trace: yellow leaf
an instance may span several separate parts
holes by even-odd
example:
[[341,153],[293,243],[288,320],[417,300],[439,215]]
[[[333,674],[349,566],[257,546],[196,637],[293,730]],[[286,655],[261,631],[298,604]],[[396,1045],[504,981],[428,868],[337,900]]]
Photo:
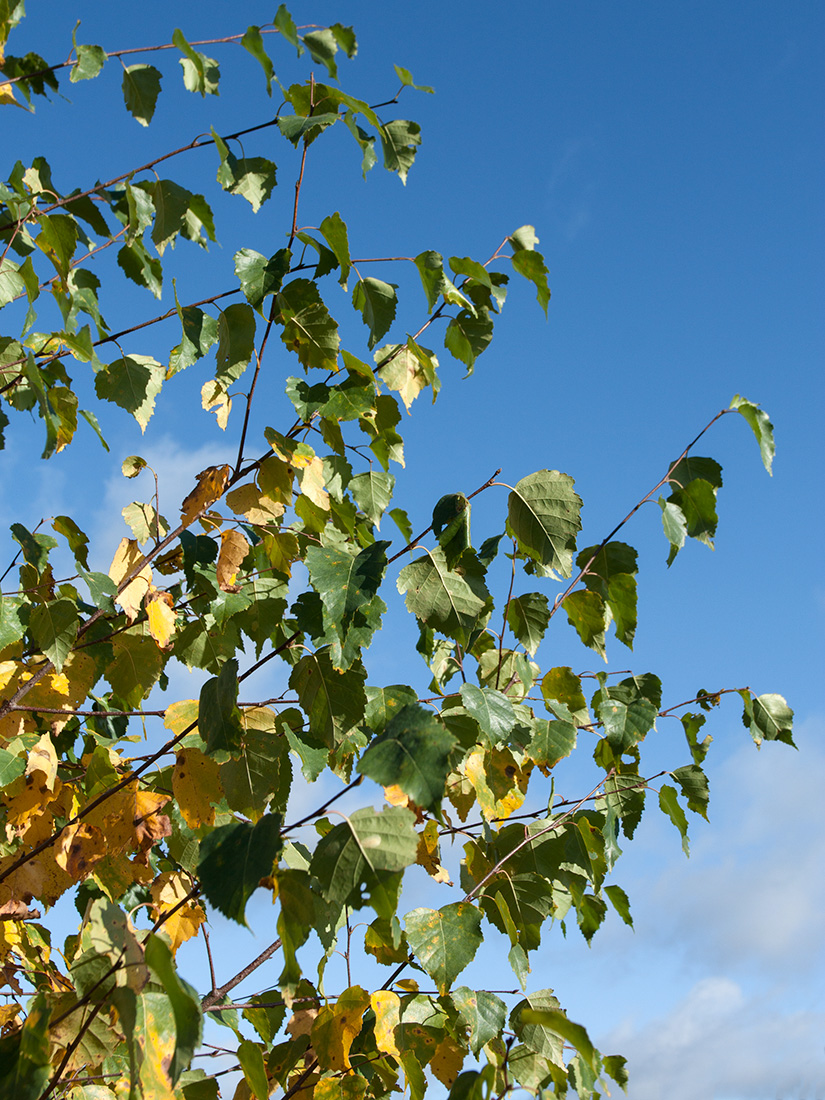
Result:
[[341,993],[335,1005],[325,1005],[319,1012],[311,1031],[312,1042],[319,1064],[322,1068],[338,1071],[350,1068],[349,1053],[352,1043],[361,1030],[364,1012],[370,1003],[370,995],[359,986],[353,986]]
[[467,1052],[462,1048],[450,1037],[446,1037],[438,1046],[430,1062],[430,1068],[437,1079],[449,1089],[451,1089],[463,1065]]
[[176,764],[172,774],[172,784],[173,794],[182,815],[188,826],[193,829],[213,825],[215,820],[215,804],[219,802],[223,796],[223,789],[220,780],[219,765],[211,758],[206,756],[196,748],[187,748],[179,751],[176,758]]
[[507,747],[488,750],[476,749],[465,761],[465,771],[476,792],[482,812],[489,821],[506,818],[522,805],[526,794],[532,763],[527,761],[522,768]]
[[276,454],[272,454],[261,463],[256,476],[257,483],[263,494],[273,500],[288,506],[292,500],[292,489],[293,471],[289,463]]
[[234,530],[228,530],[221,533],[221,546],[216,567],[218,584],[222,591],[235,592],[239,590],[235,582],[238,571],[249,550],[249,543],[240,531]]
[[17,1018],[22,1011],[20,1006],[15,1003],[0,1005],[0,1026],[5,1029],[8,1025],[15,1023]]
[[156,921],[175,908],[175,911],[161,926],[162,931],[168,935],[171,941],[173,955],[182,943],[196,936],[200,927],[206,921],[206,915],[200,904],[193,899],[183,900],[191,889],[191,882],[178,872],[164,872],[151,884],[150,891],[154,904],[153,909]]
[[173,597],[168,591],[160,590],[151,585],[145,601],[149,630],[161,650],[171,648],[170,639],[175,630],[176,616],[173,605]]
[[61,834],[54,848],[55,861],[70,877],[75,882],[81,882],[92,872],[95,866],[107,854],[107,844],[106,839],[100,829],[85,822],[81,822],[64,830]]
[[401,1003],[399,995],[389,990],[379,990],[371,994],[370,1003],[375,1015],[375,1041],[379,1050],[396,1058],[400,1058],[401,1052],[396,1045],[395,1036],[395,1028],[400,1025],[400,1013]]
[[166,709],[164,719],[164,726],[175,735],[179,735],[188,727],[197,722],[199,705],[197,700],[182,700],[172,704]]
[[440,850],[438,832],[438,824],[434,819],[430,819],[423,831],[419,836],[416,859],[416,863],[422,866],[437,882],[450,884],[449,872],[440,863]]
[[445,790],[448,798],[458,813],[461,821],[465,821],[476,800],[475,792],[471,783],[467,776],[458,772],[452,772],[447,779]]
[[25,109],[24,105],[17,101],[15,97],[13,85],[9,82],[5,82],[0,85],[0,104],[14,105]]
[[284,514],[285,508],[284,504],[267,496],[256,486],[252,484],[246,484],[228,493],[226,497],[226,504],[236,515],[243,515],[251,524],[262,525],[272,524]]
[[317,1082],[313,1094],[313,1100],[361,1100],[367,1090],[367,1080],[359,1073],[355,1072],[343,1076],[337,1075],[323,1078]]
[[418,993],[419,985],[416,979],[406,978],[404,979],[400,979],[394,984],[399,988],[407,992]]
[[215,379],[206,382],[201,389],[202,407],[205,411],[215,410],[218,425],[221,429],[225,430],[232,407],[232,400],[223,385]]
[[181,504],[182,520],[187,526],[192,523],[199,514],[221,497],[228,484],[231,472],[228,465],[209,467],[197,475],[197,485]]
[[300,550],[296,536],[290,532],[266,533],[263,539],[265,552],[274,570],[287,576],[291,576],[291,564],[300,557]]
[[315,505],[325,511],[330,511],[328,492],[324,489],[323,466],[321,459],[316,456],[312,458],[303,470],[300,483],[301,491]]
[[[44,734],[30,751],[25,774],[27,778],[31,776],[31,783],[43,786],[50,792],[54,792],[57,773],[57,755],[51,738],[48,734]],[[34,778],[35,773],[40,773],[43,778],[38,780]]]
[[[151,568],[147,565],[141,569],[130,583],[120,592],[116,598],[130,622],[134,621],[151,583],[152,575]],[[118,586],[144,557],[138,546],[137,541],[122,538],[109,570],[109,576]]]

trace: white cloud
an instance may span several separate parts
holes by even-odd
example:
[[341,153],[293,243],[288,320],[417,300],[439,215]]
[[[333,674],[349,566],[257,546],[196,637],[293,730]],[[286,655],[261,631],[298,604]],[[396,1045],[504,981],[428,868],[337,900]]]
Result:
[[722,975],[702,979],[665,1015],[637,1030],[629,1024],[618,1026],[603,1045],[606,1050],[618,1049],[628,1058],[630,1074],[629,1100],[718,1100],[776,1100],[780,1097],[810,1100],[825,1093],[825,1013],[782,1012],[771,999],[760,997],[747,997],[741,986]]

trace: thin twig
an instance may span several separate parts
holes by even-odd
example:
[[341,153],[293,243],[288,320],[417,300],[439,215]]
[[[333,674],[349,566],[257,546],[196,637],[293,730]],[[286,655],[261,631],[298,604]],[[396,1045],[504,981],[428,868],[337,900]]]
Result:
[[204,1010],[216,1005],[230,990],[234,988],[270,958],[281,947],[282,942],[279,937],[256,958],[234,976],[217,989],[213,987],[212,991],[202,998],[201,1005]]

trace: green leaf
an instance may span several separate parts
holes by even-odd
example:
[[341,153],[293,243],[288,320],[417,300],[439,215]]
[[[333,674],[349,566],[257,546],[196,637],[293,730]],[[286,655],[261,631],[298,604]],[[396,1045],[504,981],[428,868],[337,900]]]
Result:
[[69,516],[56,516],[51,523],[54,530],[65,537],[78,565],[84,569],[88,569],[88,537],[75,523]]
[[365,324],[369,330],[368,346],[371,350],[390,328],[395,317],[397,303],[396,284],[390,284],[375,278],[369,277],[361,280],[354,286],[352,299],[353,307],[361,313]]
[[545,768],[552,768],[562,759],[570,755],[576,746],[577,730],[573,723],[565,720],[548,720],[535,719],[535,731],[531,739],[525,747],[526,754],[539,766]]
[[507,609],[507,623],[519,642],[531,656],[535,655],[549,624],[550,618],[550,611],[547,597],[540,593],[533,592],[512,598]]
[[180,30],[176,29],[172,36],[172,42],[185,55],[180,61],[183,70],[184,84],[188,91],[197,92],[204,96],[208,94],[218,95],[219,70],[218,63],[190,46]]
[[276,184],[276,166],[270,161],[261,157],[246,157],[243,153],[239,159],[230,151],[226,143],[212,128],[211,133],[221,159],[217,175],[217,181],[226,192],[244,196],[256,213],[270,196]]
[[161,86],[162,75],[154,66],[146,64],[137,64],[125,67],[122,84],[123,94],[126,108],[139,123],[145,127],[149,125],[154,113]]
[[21,618],[20,613],[23,608],[27,607],[26,617],[28,617],[28,605],[20,597],[6,596],[0,595],[0,650],[4,649],[18,641],[23,637],[26,631],[26,624]]
[[584,589],[578,589],[564,599],[563,606],[570,623],[576,630],[583,644],[594,650],[606,660],[605,642],[606,616],[604,603],[600,594]]
[[236,1054],[244,1074],[245,1080],[256,1100],[268,1100],[271,1091],[268,1080],[261,1046],[257,1043],[250,1040],[243,1040],[238,1046]]
[[756,698],[747,689],[739,692],[744,702],[743,723],[748,728],[758,748],[764,740],[778,740],[794,746],[792,735],[793,712],[783,697],[777,694],[764,694]]
[[613,885],[604,886],[604,891],[614,908],[625,924],[632,928],[633,924],[632,918],[630,912],[630,904],[627,895],[623,889],[614,883]]
[[328,243],[338,262],[340,269],[339,281],[345,289],[351,265],[347,229],[346,225],[338,212],[324,218],[319,227],[322,234]]
[[600,1067],[598,1056],[584,1027],[568,1019],[562,1011],[557,1009],[536,1009],[528,1007],[521,1010],[521,1018],[525,1023],[540,1027],[558,1036],[576,1048],[594,1074],[598,1074]]
[[668,475],[668,481],[677,488],[683,487],[695,479],[700,478],[708,482],[715,490],[723,486],[722,468],[718,462],[711,458],[696,456],[688,454],[671,465]]
[[581,678],[575,675],[569,666],[560,666],[549,671],[544,677],[541,684],[542,695],[548,708],[552,713],[556,713],[555,709],[552,704],[556,701],[564,705],[569,711],[574,719],[581,724],[589,724],[590,718],[585,699],[582,691]]
[[0,1095],[19,1100],[39,1100],[46,1089],[53,1070],[50,1055],[50,1042],[49,1025],[52,1009],[47,1005],[46,994],[41,991],[29,1002],[25,1021],[19,1030],[0,1038]]
[[601,547],[590,547],[583,550],[577,555],[576,564],[581,569],[588,567],[583,579],[588,590],[598,593],[608,608],[608,613],[616,625],[616,637],[631,649],[637,622],[637,597],[635,575],[637,571],[637,554],[633,548],[624,543],[611,541]]
[[772,475],[772,463],[775,452],[773,426],[766,412],[744,398],[737,394],[733,399],[730,406],[741,414],[750,426],[758,443],[763,463],[768,473]]
[[[515,1005],[510,1014],[510,1026],[516,1034],[531,1050],[552,1062],[562,1065],[562,1038],[554,1028],[545,1026],[542,1020],[535,1018],[536,1013],[560,1011],[559,1002],[551,989],[542,989],[532,993]],[[524,1013],[534,1014],[531,1018],[525,1018]]]
[[152,357],[134,354],[114,361],[95,376],[95,389],[99,398],[112,402],[131,413],[144,431],[154,411],[155,399],[161,390],[166,370]]
[[522,250],[533,250],[539,240],[532,225],[524,225],[515,231],[508,239],[508,241],[515,252]]
[[0,748],[0,784],[4,787],[8,786],[17,778],[25,772],[27,764],[24,756],[16,756],[4,748]]
[[271,89],[274,72],[274,67],[270,58],[265,49],[259,26],[250,25],[241,40],[241,44],[260,64],[265,74],[267,95],[271,96]]
[[277,292],[281,287],[283,279],[288,272],[292,254],[286,249],[281,249],[268,259],[261,254],[249,248],[244,248],[235,253],[234,262],[235,273],[239,279],[242,292],[251,306],[263,316],[262,307],[265,298]]
[[463,309],[448,323],[444,343],[453,356],[468,367],[468,374],[472,373],[475,361],[484,351],[492,340],[493,324],[488,312],[484,310],[472,312]]
[[660,496],[658,502],[661,509],[664,532],[671,546],[667,561],[668,568],[684,544],[687,532],[687,520],[680,507],[671,500],[666,501]]
[[565,474],[549,470],[541,470],[520,480],[509,495],[507,528],[509,534],[517,540],[519,551],[536,563],[539,575],[546,576],[557,570],[563,577],[571,576],[572,558],[577,533],[581,528],[580,514],[582,501],[573,490],[574,479]]
[[679,508],[685,517],[687,534],[713,548],[712,538],[715,533],[718,520],[715,507],[716,500],[714,487],[702,478],[696,478],[680,489],[673,490],[669,500]]
[[447,776],[451,770],[450,755],[457,742],[432,713],[415,703],[405,706],[390,719],[383,733],[372,741],[357,766],[357,771],[385,787],[396,785],[416,804],[427,810],[437,808],[443,796]]
[[418,837],[414,828],[414,815],[405,807],[385,807],[382,813],[366,807],[354,812],[324,836],[313,853],[310,871],[321,885],[324,896],[330,903],[344,904],[357,887],[374,879],[379,872],[400,872],[416,860]]
[[29,632],[37,647],[54,663],[56,670],[60,672],[77,636],[79,625],[79,618],[77,608],[71,599],[58,599],[47,603],[40,604],[33,608],[29,623]]
[[357,666],[342,673],[334,668],[327,650],[322,649],[313,654],[307,654],[300,659],[293,669],[288,682],[297,693],[301,708],[308,718],[310,734],[330,749],[363,720],[366,703],[363,682],[366,675],[362,667]]
[[367,704],[365,714],[365,724],[375,734],[381,733],[386,727],[391,718],[404,707],[417,704],[418,700],[417,694],[412,688],[405,685],[392,685],[384,688],[378,688],[369,686],[366,688]]
[[297,353],[300,362],[306,367],[336,371],[339,342],[338,327],[323,303],[315,283],[305,279],[294,279],[276,293],[275,321],[283,327],[282,339],[287,348]]
[[682,838],[682,847],[685,855],[689,857],[688,825],[685,813],[678,801],[676,789],[666,784],[660,788],[659,797],[659,807],[670,819],[679,832]]
[[93,78],[97,76],[103,67],[107,59],[107,54],[100,46],[92,45],[78,45],[76,49],[77,62],[70,71],[70,82],[75,83],[79,81]]
[[420,128],[418,123],[406,120],[395,120],[380,126],[379,130],[383,151],[384,165],[387,170],[396,172],[404,185],[408,172],[413,163],[417,147],[421,143]]
[[182,341],[171,351],[167,378],[190,366],[205,355],[218,340],[218,323],[216,319],[199,308],[194,306],[180,307],[176,297],[176,305],[182,328]]
[[677,769],[669,774],[679,783],[689,809],[707,819],[707,808],[709,801],[709,789],[707,777],[700,766],[694,763]]
[[513,269],[536,285],[538,301],[546,315],[551,294],[547,281],[548,270],[543,257],[538,251],[525,249],[514,251],[512,258]]
[[40,230],[35,242],[53,264],[59,275],[64,279],[68,276],[71,263],[78,241],[78,223],[69,215],[54,214],[38,218]]
[[452,999],[462,1018],[470,1028],[470,1051],[477,1057],[485,1045],[492,1039],[500,1035],[506,1019],[506,1005],[497,995],[484,991],[473,991],[464,985],[455,989],[452,994]]
[[198,730],[206,746],[206,752],[211,755],[231,753],[239,748],[242,735],[239,711],[236,704],[238,692],[238,663],[235,659],[224,662],[218,676],[207,680],[201,689],[198,712]]
[[117,257],[118,264],[127,276],[134,282],[150,290],[156,298],[161,298],[162,282],[162,265],[159,259],[150,255],[144,244],[138,239],[129,244],[124,245],[119,251]]
[[120,634],[113,641],[114,658],[106,662],[104,675],[116,695],[123,703],[125,708],[135,709],[149,693],[160,675],[162,668],[162,656],[154,639],[149,635]]
[[236,381],[245,370],[254,355],[255,319],[252,307],[246,303],[234,303],[221,312],[218,321],[217,377],[224,385]]
[[423,92],[432,94],[434,90],[431,86],[417,85],[413,82],[412,75],[408,69],[394,65],[394,69],[403,86],[408,86]]
[[202,1039],[203,1017],[199,996],[194,988],[181,978],[177,972],[170,947],[158,936],[151,933],[145,943],[145,961],[162,984],[171,1004],[175,1022],[175,1042],[174,1053],[167,1070],[173,1086],[178,1081],[183,1071],[187,1069]]
[[268,806],[277,812],[285,812],[292,779],[292,770],[287,738],[271,724],[264,728],[252,728],[251,722],[255,712],[247,710],[241,714],[243,728],[240,737],[240,745],[234,748],[233,757],[221,765],[220,778],[228,806],[255,822],[261,818]]
[[351,480],[348,487],[358,507],[376,527],[380,527],[380,520],[390,501],[395,484],[395,477],[391,474],[376,470],[372,470],[355,476]]
[[481,729],[487,736],[491,745],[506,741],[517,722],[516,713],[512,703],[506,696],[490,687],[482,688],[470,683],[464,683],[459,691],[466,711],[475,719]]
[[483,579],[484,571],[467,553],[462,557],[459,570],[449,570],[443,549],[436,547],[401,570],[397,583],[398,591],[405,595],[406,608],[428,626],[443,633],[464,645],[472,632],[491,607],[491,600]]
[[456,902],[438,909],[417,908],[405,916],[405,932],[411,949],[426,972],[432,978],[442,995],[446,994],[449,987],[455,979],[473,959],[484,938],[480,930],[482,915],[477,907],[467,902]]
[[281,819],[279,815],[267,814],[255,826],[245,822],[217,827],[201,841],[198,868],[198,879],[209,902],[228,918],[246,926],[245,909],[249,897],[261,884],[261,880],[270,876],[282,846],[280,833]]
[[287,42],[288,42],[296,48],[298,57],[300,57],[304,51],[296,26],[285,4],[280,4],[278,8],[273,21],[274,25]]
[[591,705],[603,724],[606,738],[617,753],[623,753],[643,739],[653,727],[661,701],[661,681],[651,674],[626,678],[618,684],[604,687],[594,695]]
[[465,550],[471,546],[470,535],[470,518],[471,508],[468,498],[461,493],[445,495],[440,499],[433,510],[432,523],[433,530],[445,555],[448,568],[453,568]]

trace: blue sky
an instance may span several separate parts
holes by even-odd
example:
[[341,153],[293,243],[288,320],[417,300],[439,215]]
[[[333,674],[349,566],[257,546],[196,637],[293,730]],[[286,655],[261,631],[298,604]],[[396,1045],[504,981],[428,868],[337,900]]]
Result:
[[[513,284],[494,341],[469,380],[444,351],[441,397],[405,423],[407,467],[399,476],[398,500],[420,531],[442,493],[475,489],[499,466],[508,484],[543,466],[571,473],[585,502],[582,546],[596,543],[663,474],[667,464],[737,391],[764,405],[777,428],[777,458],[769,480],[743,420],[726,416],[698,449],[724,465],[716,551],[689,545],[669,571],[656,505],[644,509],[622,535],[640,550],[640,623],[633,655],[613,641],[609,665],[661,674],[666,704],[690,698],[698,688],[740,687],[783,693],[797,713],[799,753],[773,744],[756,753],[732,702],[712,717],[710,825],[694,821],[690,862],[670,824],[651,815],[617,867],[616,878],[630,893],[637,932],[609,922],[589,950],[574,929],[565,942],[554,930],[533,968],[534,986],[553,986],[573,1018],[586,1023],[600,1047],[630,1056],[631,1100],[813,1096],[825,1093],[825,1066],[821,778],[825,773],[822,620],[823,493],[816,461],[823,405],[823,72],[825,13],[817,2],[682,3],[421,3],[299,2],[290,5],[297,22],[352,22],[359,36],[359,58],[340,64],[343,88],[374,103],[396,92],[392,63],[404,65],[436,95],[404,94],[401,113],[422,122],[423,145],[405,188],[377,167],[363,183],[354,144],[336,136],[310,150],[300,219],[307,226],[340,209],[356,256],[415,254],[427,248],[484,260],[516,226],[535,224],[551,274],[552,299],[546,323],[527,284]],[[162,472],[167,515],[190,487],[193,473],[233,450],[206,414],[189,412],[203,380],[193,369],[163,401],[145,436],[117,409],[101,418],[113,449],[110,462],[90,435],[46,465],[25,424],[12,428],[2,462],[1,504],[8,523],[68,512],[98,540],[99,565],[105,568],[124,530],[118,514],[136,489],[118,473],[122,457],[139,452]],[[219,100],[184,96],[170,55],[156,121],[144,131],[123,110],[116,61],[95,82],[63,89],[70,100],[4,113],[6,161],[45,153],[64,189],[117,175],[210,127],[225,132],[271,116],[260,75],[217,46],[225,87]],[[143,3],[139,21],[121,6],[85,0],[43,18],[34,8],[9,43],[9,52],[66,56],[74,19],[84,20],[77,39],[110,49],[168,41],[176,25],[192,40],[234,33],[272,18],[275,4]],[[267,139],[247,148],[277,161],[280,187],[256,219],[239,200],[213,193],[220,243],[205,260],[183,241],[173,258],[182,302],[231,286],[232,254],[245,244],[265,253],[283,245],[297,163],[288,146]],[[422,682],[401,643],[415,635],[401,608],[392,608],[368,662],[373,682]],[[169,307],[170,278],[160,305],[123,283],[105,311],[113,329]],[[539,656],[543,665],[598,666],[560,618]],[[648,747],[649,770],[686,763],[678,730],[662,722]],[[211,183],[217,160],[208,149],[177,159],[169,175],[199,190]],[[401,285],[403,325],[414,331],[424,312],[423,295],[408,271],[395,267],[380,273]],[[505,491],[490,490],[473,507],[476,540],[501,530]],[[282,381],[266,378],[254,431],[285,413]],[[169,323],[163,333],[124,349],[165,355],[175,338]],[[269,43],[281,79],[304,79],[286,49]],[[557,780],[564,793],[584,793],[575,764]],[[198,687],[184,672],[174,686],[195,695]],[[357,354],[363,333],[352,323],[346,335]]]

